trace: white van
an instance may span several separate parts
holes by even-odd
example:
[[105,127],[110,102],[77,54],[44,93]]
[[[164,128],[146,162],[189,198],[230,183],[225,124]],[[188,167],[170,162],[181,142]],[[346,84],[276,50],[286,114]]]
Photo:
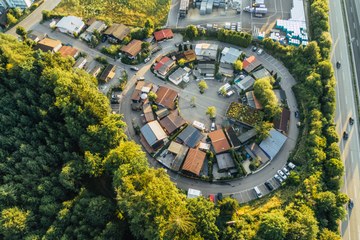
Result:
[[258,198],[261,198],[262,196],[262,194],[258,187],[256,186],[255,188],[254,186],[254,190]]

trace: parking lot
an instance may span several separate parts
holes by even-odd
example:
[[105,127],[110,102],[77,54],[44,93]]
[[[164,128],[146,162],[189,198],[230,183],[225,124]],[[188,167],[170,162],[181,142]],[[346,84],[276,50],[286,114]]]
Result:
[[252,0],[241,0],[238,4],[235,0],[226,10],[223,8],[213,8],[213,12],[211,14],[201,15],[198,8],[193,8],[191,5],[187,17],[183,19],[179,19],[177,26],[180,27],[185,27],[191,24],[195,25],[199,25],[206,26],[206,24],[216,24],[220,27],[224,27],[226,22],[235,23],[240,23],[242,31],[250,31],[255,34],[258,32],[268,31],[272,29],[275,24],[277,19],[290,19],[290,12],[292,5],[292,1],[270,0],[265,1],[268,12],[264,17],[260,18],[254,16],[250,13],[242,11],[238,15],[236,10],[239,6],[242,9],[247,6],[251,6]]

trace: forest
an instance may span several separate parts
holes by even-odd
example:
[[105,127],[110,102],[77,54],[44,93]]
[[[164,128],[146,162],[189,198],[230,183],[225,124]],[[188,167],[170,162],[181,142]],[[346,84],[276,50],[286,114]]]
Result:
[[327,4],[325,0],[311,0],[311,9],[323,20],[319,26],[315,26],[314,41],[304,48],[284,47],[268,39],[263,42],[265,49],[284,62],[300,83],[294,88],[298,99],[304,124],[296,151],[290,159],[299,166],[299,170],[291,174],[285,187],[258,201],[240,205],[233,198],[226,198],[215,205],[206,198],[186,199],[185,194],[172,183],[164,170],[150,168],[145,154],[135,142],[128,140],[124,132],[125,125],[121,115],[111,113],[108,99],[98,91],[97,80],[83,71],[72,69],[73,61],[63,58],[59,55],[34,51],[27,44],[7,35],[0,34],[0,129],[0,239],[7,239],[150,239],[216,239],[290,240],[305,239],[335,240],[340,238],[338,231],[339,220],[343,218],[348,197],[339,192],[343,170],[333,121],[334,109],[334,79],[328,53],[331,46],[326,16],[319,16],[318,7],[326,11]]

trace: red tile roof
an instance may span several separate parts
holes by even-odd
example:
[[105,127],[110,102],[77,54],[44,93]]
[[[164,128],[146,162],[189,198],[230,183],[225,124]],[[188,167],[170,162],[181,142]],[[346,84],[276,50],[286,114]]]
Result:
[[243,61],[243,68],[245,68],[251,64],[251,63],[255,62],[256,59],[255,56],[251,56],[247,58]]
[[157,41],[161,41],[161,40],[173,38],[173,33],[171,29],[164,29],[156,32],[154,32],[154,36],[156,40]]
[[172,60],[168,57],[166,56],[162,58],[161,59],[155,66],[154,69],[156,71],[160,69],[161,67],[169,61],[170,61]]
[[160,123],[163,128],[170,134],[172,133],[186,123],[186,122],[181,116],[176,113],[173,112],[173,113],[160,120]]
[[169,109],[175,109],[175,100],[177,99],[178,95],[178,94],[176,91],[166,87],[162,86],[161,86],[156,93],[157,96],[156,103],[165,107]]
[[206,155],[207,154],[203,152],[198,149],[194,149],[190,148],[187,155],[183,165],[182,170],[185,170],[192,173],[196,175],[199,175],[203,165]]
[[218,130],[212,132],[208,134],[209,139],[210,138],[214,149],[217,154],[220,153],[224,152],[230,149],[231,148],[229,143],[222,129],[218,129]]
[[288,123],[290,119],[290,111],[288,109],[284,108],[282,110],[281,116],[280,114],[279,118],[275,118],[273,123],[275,128],[279,130],[284,131],[286,134],[288,131]]

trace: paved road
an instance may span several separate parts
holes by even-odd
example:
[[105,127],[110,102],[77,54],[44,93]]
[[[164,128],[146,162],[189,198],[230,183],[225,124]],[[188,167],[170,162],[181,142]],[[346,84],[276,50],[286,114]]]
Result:
[[[341,4],[339,0],[334,1],[329,1],[330,5],[330,19],[331,33],[333,40],[333,48],[331,58],[335,71],[335,76],[337,80],[336,93],[336,98],[337,100],[335,122],[337,126],[337,131],[340,137],[339,145],[340,147],[345,167],[344,185],[342,191],[349,195],[354,200],[355,204],[354,208],[349,213],[341,225],[341,234],[345,240],[353,240],[360,239],[360,225],[359,227],[360,214],[359,210],[360,196],[358,196],[358,190],[360,181],[359,156],[360,156],[359,149],[358,117],[357,116],[353,85],[350,66],[351,63],[344,26],[344,18],[341,10]],[[343,140],[342,138],[343,131],[349,131],[349,140]],[[353,116],[355,120],[355,124],[351,127],[348,122],[349,116]],[[336,69],[335,65],[337,60],[342,63],[341,69]]]
[[62,0],[45,0],[43,4],[42,4],[28,16],[23,20],[12,28],[6,32],[7,34],[16,35],[15,31],[17,26],[21,26],[28,30],[33,26],[40,22],[42,19],[42,11],[45,10],[51,10],[55,8],[60,2]]

